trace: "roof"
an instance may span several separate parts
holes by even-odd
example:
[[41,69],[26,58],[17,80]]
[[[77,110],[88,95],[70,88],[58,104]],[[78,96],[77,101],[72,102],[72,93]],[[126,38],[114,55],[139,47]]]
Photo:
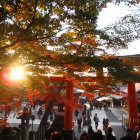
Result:
[[96,100],[101,101],[106,100],[110,100],[110,97],[103,96],[99,98],[96,98]]
[[[140,83],[137,83],[135,84],[136,92],[140,91]],[[120,91],[122,91],[128,93],[127,88],[127,86],[123,86],[125,87],[121,89],[124,89]]]
[[131,58],[129,57],[134,58],[138,58],[139,57],[140,59],[140,54],[135,54],[133,55],[126,55],[123,57],[128,57]]
[[84,93],[84,90],[78,89],[74,89],[74,94],[79,94]]
[[120,95],[116,95],[112,94],[109,96],[112,98],[114,98],[118,100],[123,98],[124,97]]
[[117,56],[118,57],[123,58],[132,59],[135,66],[139,66],[140,64],[140,54],[133,54],[135,55],[131,55]]
[[[121,92],[120,95],[116,95],[112,94],[109,96],[116,99],[119,99],[117,100],[124,98],[122,97],[127,97],[127,92],[128,94],[127,87],[126,85],[120,85],[122,86],[117,86],[119,87]],[[138,100],[140,100],[140,83],[136,83],[135,85],[136,91],[136,95]],[[121,93],[122,93],[122,94],[121,95]],[[126,94],[125,95],[125,93],[126,93]]]

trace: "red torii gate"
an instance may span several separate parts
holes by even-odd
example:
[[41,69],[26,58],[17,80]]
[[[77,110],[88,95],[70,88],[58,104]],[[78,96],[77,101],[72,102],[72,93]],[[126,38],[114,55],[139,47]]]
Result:
[[[66,99],[70,100],[68,101],[73,101],[73,96],[74,96],[73,92],[74,94],[73,89],[73,84],[72,80],[69,79],[64,77],[54,76],[54,77],[52,76],[50,77],[46,77],[49,82],[66,82]],[[64,124],[64,129],[67,130],[72,130],[73,126],[72,122],[72,118],[73,116],[72,117],[73,112],[72,114],[73,109],[72,108],[69,104],[65,104],[65,109]]]
[[[128,92],[128,102],[129,116],[129,120],[130,128],[134,129],[135,126],[138,125],[139,120],[138,119],[138,112],[136,98],[135,83],[133,82],[127,84]],[[72,80],[64,77],[58,77],[54,76],[56,77],[45,77],[49,80],[47,81],[54,82],[65,82],[67,83],[66,88],[66,97],[69,101],[73,101],[73,84]],[[69,134],[69,131],[72,131],[73,126],[72,119],[72,114],[73,110],[71,106],[69,104],[65,104],[65,108],[64,125],[64,130],[67,130]],[[97,76],[93,77],[89,77],[91,78],[88,80],[85,81],[89,82],[93,82],[93,80],[97,80],[99,77]],[[106,79],[108,77],[100,77]],[[91,79],[92,78],[92,81]]]
[[136,83],[132,82],[127,84],[128,96],[128,106],[129,120],[128,118],[129,123],[129,127],[133,129],[136,128],[134,127],[139,125],[138,111],[137,104],[136,95],[135,84]]
[[[128,102],[129,118],[129,124],[130,128],[134,129],[135,126],[138,125],[139,121],[138,117],[138,113],[136,97],[135,83],[133,82],[131,82],[127,84],[128,94]],[[69,101],[73,101],[73,83],[71,79],[69,79],[62,77],[45,77],[49,80],[47,81],[54,82],[66,82],[66,97]],[[73,110],[71,106],[69,104],[65,104],[65,108],[64,125],[64,130],[71,131],[72,131],[73,127],[72,115]],[[90,79],[86,81],[91,82],[92,82],[100,77],[96,76],[94,77],[90,77]],[[108,77],[101,77],[102,79],[106,79]]]
[[[127,84],[128,98],[128,106],[129,120],[128,119],[129,123],[129,127],[133,129],[135,128],[135,126],[139,125],[140,119],[138,115],[138,110],[137,106],[136,93],[135,84],[133,81]],[[133,54],[135,55],[131,55],[119,56],[117,57],[131,59],[133,64],[136,66],[140,66],[140,54]]]
[[[73,139],[73,109],[70,105],[65,103],[64,119],[64,139],[71,140]],[[69,78],[60,77],[54,76],[56,77],[50,76],[52,77],[46,77],[46,79],[50,82],[66,82],[66,99],[70,100],[68,101],[73,101],[74,92],[73,89],[73,84],[72,80],[68,79]]]

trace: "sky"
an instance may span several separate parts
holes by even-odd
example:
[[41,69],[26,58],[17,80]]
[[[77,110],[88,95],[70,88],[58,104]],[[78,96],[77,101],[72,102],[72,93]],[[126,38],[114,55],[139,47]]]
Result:
[[[100,13],[100,15],[98,21],[97,20],[98,28],[100,29],[107,26],[115,21],[117,21],[123,16],[127,15],[128,13],[132,13],[134,8],[137,8],[135,7],[128,7],[123,3],[119,4],[121,5],[116,5],[109,3],[111,4],[108,4],[107,8],[104,8]],[[128,49],[126,49],[120,50],[118,55],[125,55],[140,54],[140,40],[136,40],[136,41],[131,42],[129,45]]]

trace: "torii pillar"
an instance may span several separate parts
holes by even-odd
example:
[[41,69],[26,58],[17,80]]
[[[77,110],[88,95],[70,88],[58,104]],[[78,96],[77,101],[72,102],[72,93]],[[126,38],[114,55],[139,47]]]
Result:
[[74,92],[74,85],[72,80],[71,79],[67,79],[64,77],[54,76],[56,77],[51,76],[53,77],[45,77],[49,80],[47,81],[54,82],[66,82],[66,97],[67,103],[65,103],[64,119],[64,130],[63,132],[64,136],[64,140],[72,140],[73,138],[73,108],[70,103],[73,102]]
[[134,126],[138,126],[139,121],[138,114],[137,103],[136,96],[135,83],[133,82],[131,82],[127,84],[128,96],[128,105],[129,119],[129,126],[132,130],[133,129],[136,127]]
[[74,90],[73,86],[73,82],[71,80],[67,80],[66,83],[67,83],[66,88],[66,99],[69,101],[68,104],[66,102],[65,107],[64,124],[64,140],[72,140],[73,138],[73,109],[71,105],[70,106],[70,102],[73,102],[73,94],[74,94],[73,90]]

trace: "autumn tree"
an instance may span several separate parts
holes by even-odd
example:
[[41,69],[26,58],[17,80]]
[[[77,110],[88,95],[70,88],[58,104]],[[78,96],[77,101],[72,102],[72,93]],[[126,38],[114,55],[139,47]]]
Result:
[[[126,47],[129,40],[122,38],[121,34],[118,36],[110,34],[105,30],[97,30],[97,19],[100,11],[106,6],[108,2],[115,2],[117,3],[121,1],[109,0],[111,1],[101,0],[80,0],[82,1],[74,0],[66,0],[68,1],[60,0],[12,0],[4,1],[6,0],[1,0],[0,5],[0,53],[1,51],[0,60],[0,65],[1,69],[7,65],[15,65],[20,64],[25,65],[28,72],[33,74],[28,76],[28,82],[31,88],[37,88],[41,87],[46,81],[44,83],[43,75],[50,74],[62,75],[66,77],[71,78],[79,87],[81,83],[80,80],[82,81],[81,77],[88,73],[94,76],[97,70],[101,70],[103,67],[108,69],[107,75],[112,78],[107,80],[99,79],[94,80],[101,82],[96,82],[92,85],[99,87],[94,84],[103,84],[102,89],[111,83],[113,83],[114,79],[123,80],[134,80],[134,76],[137,77],[135,80],[140,81],[139,76],[136,75],[132,65],[128,65],[131,64],[122,58],[110,57],[110,54],[106,53],[106,49],[113,48],[111,49],[117,50]],[[131,75],[129,77],[126,75]]]

